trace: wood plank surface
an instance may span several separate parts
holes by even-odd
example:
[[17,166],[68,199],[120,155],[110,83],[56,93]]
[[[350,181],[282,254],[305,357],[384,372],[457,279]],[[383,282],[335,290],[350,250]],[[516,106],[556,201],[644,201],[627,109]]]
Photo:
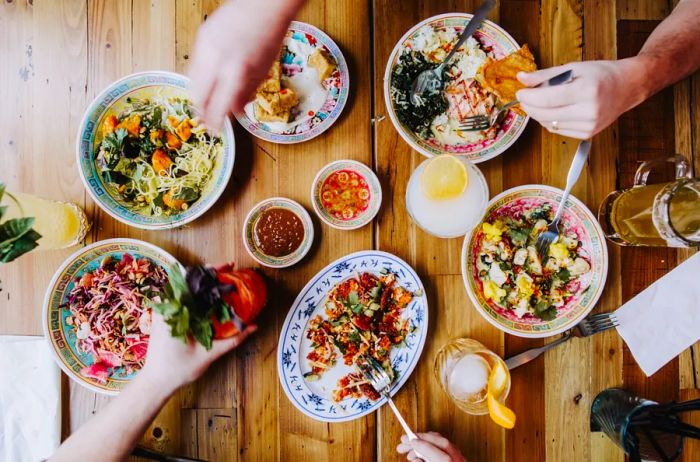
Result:
[[[352,232],[334,230],[316,221],[316,241],[310,255],[292,269],[264,271],[274,286],[271,303],[259,322],[261,329],[246,344],[214,365],[201,380],[176,394],[146,431],[141,443],[160,451],[213,461],[282,460],[384,461],[401,460],[394,450],[403,431],[388,408],[348,424],[322,424],[305,417],[285,398],[277,376],[277,344],[282,323],[297,292],[323,265],[352,251],[375,248],[394,253],[413,265],[425,283],[431,315],[429,338],[417,368],[395,399],[410,426],[418,431],[439,431],[452,440],[471,461],[623,461],[623,453],[600,433],[590,433],[588,425],[589,406],[596,394],[607,387],[622,386],[647,398],[663,401],[696,397],[700,378],[700,345],[695,345],[652,377],[645,377],[614,330],[588,339],[576,339],[513,372],[509,404],[519,417],[515,430],[505,431],[485,417],[470,416],[458,410],[442,391],[432,369],[436,353],[451,339],[469,336],[506,357],[543,344],[542,340],[516,338],[492,328],[469,303],[460,274],[461,239],[436,239],[415,226],[406,212],[404,198],[407,179],[423,158],[403,141],[389,121],[382,94],[385,65],[397,40],[414,24],[437,13],[474,11],[480,0],[310,0],[297,18],[325,30],[341,47],[351,71],[351,96],[342,116],[329,131],[308,143],[284,146],[261,141],[236,126],[236,162],[233,178],[217,205],[200,219],[181,229],[165,232],[142,232],[113,220],[90,200],[76,173],[75,136],[86,105],[107,85],[129,73],[158,68],[186,73],[198,27],[221,4],[220,0],[4,0],[0,6],[0,177],[11,189],[81,204],[94,224],[86,242],[115,237],[144,239],[168,250],[185,263],[234,261],[240,266],[255,266],[239,239],[243,218],[254,204],[273,195],[293,198],[310,210],[309,186],[318,169],[330,161],[347,157],[374,167],[383,186],[384,202],[374,224]],[[530,44],[540,68],[583,59],[611,59],[634,55],[658,22],[671,12],[676,0],[501,0],[489,18],[501,24],[518,42]],[[609,191],[630,186],[638,161],[682,153],[700,170],[700,75],[695,75],[655,96],[594,138],[591,158],[574,193],[595,212]],[[552,135],[532,120],[520,139],[504,155],[479,165],[487,178],[491,196],[520,184],[541,183],[562,187],[577,141]],[[56,267],[75,249],[26,255],[13,264],[0,266],[0,334],[41,335],[42,293]],[[608,283],[596,311],[612,311],[692,254],[668,249],[636,249],[611,246]],[[64,377],[64,437],[77,428],[109,401],[84,389]],[[686,451],[685,460],[696,460]]]

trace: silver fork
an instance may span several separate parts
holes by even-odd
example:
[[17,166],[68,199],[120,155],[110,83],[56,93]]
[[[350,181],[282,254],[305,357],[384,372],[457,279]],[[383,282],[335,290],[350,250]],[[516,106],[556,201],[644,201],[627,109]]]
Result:
[[[390,395],[390,392],[392,380],[379,362],[369,355],[363,355],[358,358],[357,363],[360,370],[376,391],[386,399],[388,403],[409,439],[410,440],[415,440],[419,438],[410,428],[395,405]],[[415,454],[420,458],[420,454]]]
[[[498,111],[494,112],[489,115],[477,115],[468,117],[463,120],[457,128],[462,131],[478,131],[485,130],[501,122],[511,107],[516,105],[520,102],[516,99],[500,107]],[[571,70],[567,70],[534,87],[539,88],[555,86],[570,82],[573,74]]]
[[568,331],[559,339],[542,347],[531,349],[519,354],[505,360],[506,366],[511,370],[527,363],[535,359],[547,350],[551,349],[575,336],[582,337],[588,337],[593,335],[618,326],[620,324],[612,312],[610,313],[603,313],[591,315],[584,319],[576,326]]
[[586,163],[591,147],[591,141],[584,140],[580,142],[575,155],[572,161],[567,177],[566,187],[559,203],[557,211],[553,221],[549,224],[547,229],[538,236],[536,243],[537,252],[541,260],[544,260],[548,254],[550,246],[559,235],[559,223],[564,210],[572,188],[576,183]]

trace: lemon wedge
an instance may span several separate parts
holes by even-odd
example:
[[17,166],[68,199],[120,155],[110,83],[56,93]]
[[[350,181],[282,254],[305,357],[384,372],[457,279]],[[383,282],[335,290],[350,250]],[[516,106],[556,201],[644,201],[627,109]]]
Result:
[[499,362],[497,362],[490,372],[488,380],[488,391],[496,396],[500,396],[505,390],[507,383],[507,372],[504,366]]
[[458,197],[466,190],[468,183],[468,174],[467,169],[463,162],[454,156],[450,155],[440,155],[434,157],[428,161],[421,175],[421,182],[424,192],[429,199],[436,200],[443,200],[452,199]]
[[498,401],[498,397],[502,395],[506,389],[508,377],[508,373],[501,362],[497,362],[489,374],[487,389],[487,403],[489,414],[493,421],[499,425],[507,429],[511,429],[515,426],[516,417],[513,411]]
[[511,429],[515,426],[516,417],[513,411],[499,402],[495,396],[491,392],[487,392],[487,402],[490,418],[497,424],[507,429]]

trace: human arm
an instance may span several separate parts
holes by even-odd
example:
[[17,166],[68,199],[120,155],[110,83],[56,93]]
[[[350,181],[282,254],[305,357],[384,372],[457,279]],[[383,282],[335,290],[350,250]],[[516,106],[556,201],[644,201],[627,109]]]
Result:
[[[426,462],[467,462],[465,458],[457,448],[448,440],[438,433],[433,432],[427,433],[417,433],[418,439],[410,441],[407,435],[402,435],[401,442],[397,447],[397,451],[401,454],[406,454],[409,461],[423,460]],[[416,451],[422,456],[416,455]]]
[[195,380],[202,375],[212,362],[227,352],[235,348],[250,334],[255,331],[256,326],[250,326],[243,332],[236,336],[226,339],[214,341],[212,349],[208,352],[199,344],[191,340],[187,344],[170,336],[169,329],[160,315],[154,313],[146,362],[142,369],[128,386],[102,410],[67,439],[49,461],[56,462],[81,460],[88,461],[97,459],[107,462],[124,460],[131,451],[162,407],[178,388]]
[[193,98],[206,122],[213,128],[220,128],[227,113],[241,111],[259,83],[265,78],[272,62],[279,53],[282,40],[290,22],[306,0],[229,0],[214,12],[200,28],[198,32],[189,73],[192,83]]
[[574,74],[574,82],[555,87],[521,89],[517,94],[523,110],[551,131],[553,121],[557,122],[558,128],[557,133],[567,136],[584,139],[592,136],[603,130],[625,112],[631,109],[662,89],[680,80],[700,68],[700,48],[696,45],[700,37],[700,0],[681,0],[673,11],[652,33],[637,56],[619,60],[575,62],[527,74],[522,73],[518,76],[523,84],[532,87],[570,68]]

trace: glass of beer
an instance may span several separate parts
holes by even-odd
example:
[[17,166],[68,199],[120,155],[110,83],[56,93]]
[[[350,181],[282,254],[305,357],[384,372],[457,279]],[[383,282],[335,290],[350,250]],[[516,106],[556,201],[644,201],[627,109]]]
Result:
[[488,349],[477,340],[461,338],[453,341],[445,345],[438,353],[435,360],[434,371],[436,377],[445,392],[458,407],[465,412],[472,415],[484,415],[489,413],[487,402],[488,380],[491,370],[500,362],[507,374],[504,392],[496,398],[503,404],[508,396],[511,384],[511,379],[507,367],[500,356]]
[[[599,210],[598,218],[608,240],[619,245],[634,246],[691,247],[700,246],[700,179],[692,178],[690,166],[684,157],[678,155],[666,159],[643,162],[636,171],[633,188],[610,193],[603,202]],[[646,183],[653,170],[663,166],[669,162],[675,165],[676,181],[653,184]]]

